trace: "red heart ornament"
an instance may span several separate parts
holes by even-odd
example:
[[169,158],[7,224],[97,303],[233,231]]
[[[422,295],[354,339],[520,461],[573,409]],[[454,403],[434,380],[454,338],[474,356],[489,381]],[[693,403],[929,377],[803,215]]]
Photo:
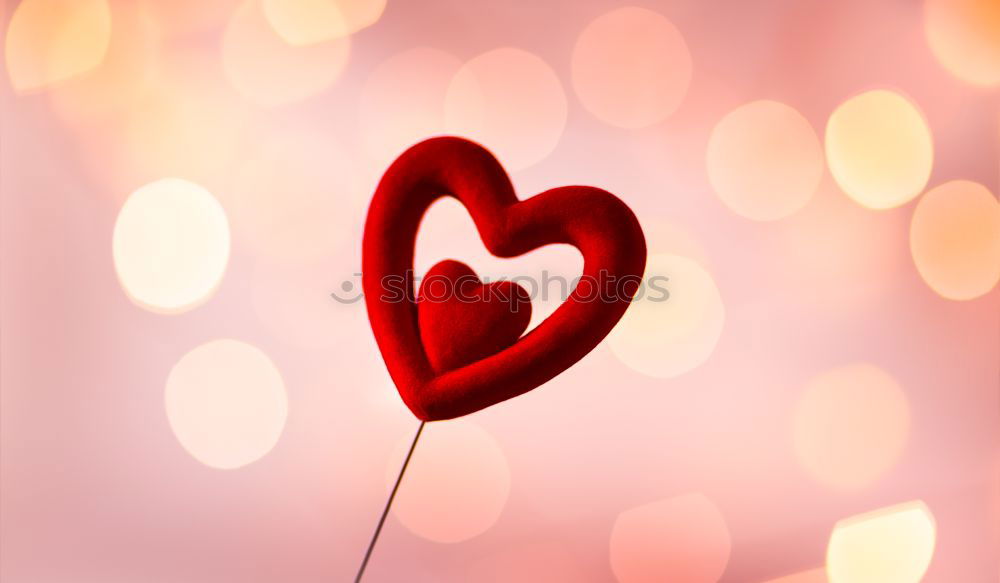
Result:
[[464,366],[498,352],[513,344],[527,328],[531,314],[530,296],[526,290],[515,282],[501,281],[483,284],[471,268],[458,261],[446,260],[433,266],[421,283],[417,301],[418,327],[425,352],[434,371],[439,374]]
[[[365,225],[362,254],[362,285],[371,326],[390,374],[404,402],[419,419],[430,421],[459,417],[530,391],[558,375],[592,350],[615,326],[638,289],[646,260],[645,240],[636,217],[622,201],[602,189],[584,186],[559,187],[519,202],[505,170],[486,149],[468,140],[452,137],[427,139],[404,152],[385,172],[372,199]],[[548,244],[566,243],[578,248],[584,259],[583,275],[567,299],[552,315],[523,337],[512,323],[493,333],[475,328],[475,309],[467,317],[448,319],[460,312],[453,306],[438,309],[439,315],[420,314],[414,296],[413,258],[417,232],[424,213],[441,196],[453,196],[467,208],[487,249],[498,257],[514,257]]]

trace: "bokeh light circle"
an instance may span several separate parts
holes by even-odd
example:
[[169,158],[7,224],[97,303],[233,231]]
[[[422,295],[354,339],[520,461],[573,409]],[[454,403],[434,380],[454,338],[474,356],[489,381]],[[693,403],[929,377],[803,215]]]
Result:
[[387,164],[408,147],[428,137],[445,133],[445,100],[451,80],[462,64],[458,58],[438,49],[418,47],[398,53],[377,66],[362,86],[358,120],[364,147],[368,155],[381,165]]
[[520,170],[535,164],[550,154],[556,146],[563,132],[567,117],[567,101],[562,85],[553,69],[536,55],[520,49],[505,47],[484,53],[465,63],[452,79],[446,95],[445,118],[447,131],[479,142],[496,155],[504,166],[510,170]]
[[203,344],[184,355],[171,370],[166,384],[165,399],[167,417],[171,428],[184,449],[204,465],[221,469],[232,469],[254,462],[269,452],[277,442],[283,430],[287,416],[288,406],[284,383],[278,369],[267,355],[254,346],[233,339],[220,339]]
[[731,550],[731,537],[724,518],[714,503],[701,494],[688,494],[643,505],[621,513],[616,520],[610,538],[610,562],[615,576],[620,583],[650,583],[668,581],[675,583],[714,583],[719,580],[727,566]]
[[[469,421],[458,420],[431,424],[425,428],[407,470],[403,486],[399,491],[392,507],[393,513],[406,528],[418,536],[440,543],[455,543],[472,538],[486,531],[497,521],[505,505],[510,489],[510,475],[506,458],[496,441],[483,429]],[[399,443],[386,468],[387,487],[392,487],[412,439],[408,436]]]
[[112,28],[107,52],[99,66],[85,74],[53,88],[49,95],[54,111],[64,120],[73,124],[107,123],[135,104],[143,93],[151,89],[150,85],[158,71],[162,41],[160,28],[141,2],[116,2],[111,5]]
[[955,76],[969,83],[982,86],[1000,86],[1000,3],[996,0],[925,0],[925,31],[931,50],[940,63]]
[[931,132],[922,114],[914,104],[898,93],[886,90],[872,90],[846,100],[831,114],[826,127],[825,142],[827,161],[832,175],[842,190],[854,200],[863,206],[874,209],[886,209],[903,205],[922,192],[928,181],[933,166],[933,148]]
[[649,126],[666,118],[678,108],[686,95],[692,76],[692,59],[685,40],[676,27],[661,14],[644,8],[626,7],[613,10],[595,19],[581,33],[573,50],[572,63],[572,80],[577,96],[588,111],[610,125],[632,129]]
[[114,265],[122,287],[131,300],[140,306],[155,312],[172,313],[187,311],[208,300],[219,284],[225,272],[230,252],[230,233],[226,214],[221,205],[207,190],[191,182],[174,178],[168,178],[151,183],[133,192],[121,208],[114,227],[112,246]]
[[842,520],[836,524],[830,538],[827,551],[827,573],[830,583],[917,583],[923,579],[933,557],[936,540],[936,525],[933,515],[922,501],[913,501]]
[[787,217],[806,205],[819,186],[824,171],[824,155],[819,139],[809,122],[794,108],[776,101],[762,100],[740,106],[721,119],[712,130],[706,158],[709,179],[717,195],[734,212],[749,219],[765,221]]
[[297,102],[317,94],[328,88],[340,75],[349,58],[349,37],[342,37],[326,42],[304,46],[293,46],[280,37],[268,23],[257,0],[247,0],[233,14],[225,30],[222,43],[222,56],[225,74],[236,89],[251,102],[265,106],[273,106]]
[[209,67],[192,55],[181,58],[175,54],[171,59],[163,61],[156,75],[129,106],[114,114],[114,123],[101,127],[99,142],[103,148],[85,153],[93,171],[115,196],[132,189],[134,184],[146,182],[148,176],[178,176],[202,185],[224,200],[228,177],[234,172],[233,165],[240,151],[246,147],[251,107],[233,98],[233,93],[214,67]]
[[676,377],[703,364],[713,352],[721,334],[725,317],[725,311],[720,293],[711,275],[694,260],[677,255],[655,254],[648,258],[641,297],[632,303],[622,319],[610,335],[610,347],[618,359],[629,367],[645,375],[661,378]]
[[957,180],[937,186],[926,193],[918,202],[913,214],[910,230],[910,246],[913,260],[923,280],[937,293],[943,297],[955,300],[968,300],[987,294],[1000,280],[1000,204],[985,186],[971,181]]
[[261,0],[263,13],[274,30],[284,41],[292,45],[310,45],[328,41],[352,34],[375,23],[381,16],[385,8],[386,0]]
[[800,396],[795,410],[793,424],[793,442],[798,461],[811,476],[825,485],[840,490],[858,490],[874,483],[893,467],[901,455],[908,438],[910,423],[909,404],[901,387],[889,374],[875,366],[863,363],[843,366],[829,370],[811,379]]
[[104,59],[110,43],[112,23],[110,6],[106,0],[23,0],[14,10],[7,28],[5,44],[6,68],[13,88],[20,93],[38,90],[88,72],[98,66]]

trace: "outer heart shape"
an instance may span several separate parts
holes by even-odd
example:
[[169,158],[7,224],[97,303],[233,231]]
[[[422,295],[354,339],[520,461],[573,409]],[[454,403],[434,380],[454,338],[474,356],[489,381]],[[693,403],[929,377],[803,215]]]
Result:
[[[430,421],[459,417],[530,391],[558,375],[593,349],[618,322],[639,287],[646,260],[645,240],[636,217],[622,201],[604,190],[585,186],[559,187],[519,202],[504,169],[484,147],[455,136],[425,140],[406,151],[386,170],[372,199],[365,226],[362,256],[362,283],[371,326],[390,374],[404,402],[419,419]],[[582,277],[566,301],[534,330],[494,353],[460,367],[436,371],[423,344],[414,292],[413,261],[417,230],[425,212],[436,198],[453,195],[467,208],[487,249],[498,257],[514,257],[544,245],[560,243],[574,245],[585,258]],[[463,343],[456,325],[451,342]]]

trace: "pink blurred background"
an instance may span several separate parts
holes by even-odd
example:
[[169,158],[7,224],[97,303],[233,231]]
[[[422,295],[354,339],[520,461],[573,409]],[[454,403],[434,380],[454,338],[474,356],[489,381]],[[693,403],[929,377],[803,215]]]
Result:
[[[694,258],[715,285],[724,311],[717,338],[700,319],[678,344],[705,346],[704,358],[673,364],[670,345],[661,358],[683,371],[652,377],[606,341],[564,375],[528,394],[458,421],[430,425],[368,569],[367,581],[772,581],[827,581],[833,529],[843,519],[919,499],[933,517],[935,540],[925,582],[997,582],[1000,569],[1000,295],[995,284],[961,300],[944,298],[916,267],[909,236],[917,198],[883,211],[866,208],[845,194],[822,157],[822,176],[800,205],[777,220],[751,220],[715,194],[705,162],[713,127],[736,107],[758,100],[776,100],[800,112],[822,144],[829,117],[847,99],[874,88],[896,91],[919,109],[933,138],[933,164],[924,191],[960,178],[1000,193],[1000,81],[972,82],[928,44],[928,8],[916,1],[636,1],[677,28],[682,48],[666,43],[667,77],[649,82],[677,98],[676,109],[610,91],[599,73],[573,72],[583,30],[624,5],[607,0],[531,2],[341,2],[345,15],[375,6],[350,36],[297,45],[274,33],[279,20],[258,1],[81,0],[74,10],[108,10],[111,26],[96,62],[57,80],[50,34],[84,62],[92,29],[59,16],[74,0],[4,2],[5,60],[0,178],[2,443],[0,577],[9,582],[230,581],[347,581],[357,569],[402,453],[418,424],[396,395],[368,327],[362,303],[340,304],[329,296],[358,271],[365,205],[385,165],[412,140],[465,127],[507,165],[521,197],[564,184],[593,184],[615,193],[632,207],[646,228],[651,251]],[[143,308],[124,291],[111,252],[117,216],[132,191],[168,176],[206,187],[225,210],[233,240],[223,278],[201,305],[172,315]],[[258,347],[279,370],[288,404],[279,438],[251,462],[231,469],[211,468],[180,442],[165,411],[165,386],[173,368],[190,350],[223,337]],[[418,244],[418,271],[457,252],[482,273],[577,273],[581,261],[572,251],[551,248],[512,262],[489,260],[458,208],[434,209]],[[865,391],[844,393],[845,418],[802,403],[818,377],[861,363],[887,375],[903,397],[877,410],[892,418],[855,421],[850,412],[869,404]],[[319,1],[306,3],[285,33],[305,30]],[[626,32],[606,39],[609,57],[639,41]],[[993,18],[981,22],[1000,38],[1000,5],[979,1]],[[655,334],[622,340],[658,353]],[[681,77],[684,49],[689,54],[690,82]],[[478,87],[461,78],[485,69]]]

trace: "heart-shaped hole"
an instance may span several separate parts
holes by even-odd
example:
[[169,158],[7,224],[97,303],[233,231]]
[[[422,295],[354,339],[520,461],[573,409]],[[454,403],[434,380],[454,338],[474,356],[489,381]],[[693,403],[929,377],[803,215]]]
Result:
[[573,290],[573,285],[583,269],[583,257],[573,245],[561,244],[547,245],[515,258],[502,258],[492,255],[486,248],[467,209],[454,198],[444,197],[434,202],[423,217],[415,248],[414,274],[423,278],[442,259],[450,259],[469,265],[484,282],[505,280],[517,283],[527,291],[530,299],[530,318],[525,333],[530,332],[556,310]]

